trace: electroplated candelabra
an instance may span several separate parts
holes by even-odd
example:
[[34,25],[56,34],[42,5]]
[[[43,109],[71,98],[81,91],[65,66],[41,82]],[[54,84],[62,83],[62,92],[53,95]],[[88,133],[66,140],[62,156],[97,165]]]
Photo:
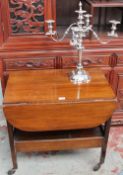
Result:
[[[83,43],[83,39],[87,36],[89,32],[93,32],[92,33],[97,40],[102,44],[106,44],[109,42],[105,42],[101,40],[97,34],[93,29],[91,24],[90,23],[90,18],[92,17],[91,15],[86,13],[86,11],[82,9],[82,3],[80,0],[79,5],[79,10],[74,11],[77,13],[78,13],[78,18],[77,22],[73,23],[68,27],[63,35],[60,39],[59,39],[54,36],[57,36],[57,32],[53,30],[53,25],[55,21],[51,19],[47,20],[46,22],[48,26],[48,31],[46,34],[46,35],[51,37],[55,42],[58,42],[63,41],[67,34],[71,31],[72,31],[72,39],[70,39],[70,45],[71,45],[77,49],[79,58],[79,61],[77,65],[76,70],[73,70],[70,74],[70,80],[75,84],[87,83],[90,82],[91,78],[88,73],[88,72],[84,70],[82,63],[83,51],[85,49]],[[114,37],[118,37],[118,35],[116,31],[117,29],[117,25],[121,22],[114,20],[110,20],[112,21],[108,21],[112,24],[111,30],[108,34],[108,36]]]

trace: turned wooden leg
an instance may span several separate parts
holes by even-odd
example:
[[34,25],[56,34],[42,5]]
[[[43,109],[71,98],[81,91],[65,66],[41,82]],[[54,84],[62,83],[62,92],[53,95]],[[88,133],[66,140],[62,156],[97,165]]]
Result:
[[102,146],[101,153],[100,162],[92,169],[95,171],[99,170],[99,169],[104,162],[105,161],[107,146],[108,140],[110,128],[111,122],[111,118],[105,123],[104,136],[104,141]]
[[11,152],[11,155],[13,164],[13,168],[12,169],[8,171],[8,175],[10,175],[14,174],[17,168],[17,163],[16,152],[14,144],[13,128],[7,121],[8,130],[9,140]]

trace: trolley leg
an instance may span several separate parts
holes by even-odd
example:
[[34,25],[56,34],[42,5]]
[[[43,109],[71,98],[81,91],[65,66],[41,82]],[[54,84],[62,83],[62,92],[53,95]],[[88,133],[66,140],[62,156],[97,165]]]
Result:
[[105,161],[106,153],[107,146],[109,134],[111,122],[111,118],[105,123],[104,136],[104,141],[102,146],[101,153],[100,162],[92,169],[95,171],[99,170],[99,169],[104,162]]
[[13,164],[13,168],[12,169],[8,171],[8,175],[10,175],[14,174],[17,168],[17,161],[16,152],[14,144],[14,137],[13,132],[13,128],[7,121],[8,130],[9,140],[10,144],[11,154]]

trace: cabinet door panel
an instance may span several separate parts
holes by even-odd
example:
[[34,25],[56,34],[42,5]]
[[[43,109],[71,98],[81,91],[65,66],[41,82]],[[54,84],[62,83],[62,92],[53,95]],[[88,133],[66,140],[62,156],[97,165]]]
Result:
[[5,66],[7,70],[14,70],[29,69],[42,69],[51,68],[55,68],[55,57],[50,57],[52,58],[48,57],[49,58],[42,57],[44,58],[34,58],[30,59],[30,58],[9,59],[5,59]]

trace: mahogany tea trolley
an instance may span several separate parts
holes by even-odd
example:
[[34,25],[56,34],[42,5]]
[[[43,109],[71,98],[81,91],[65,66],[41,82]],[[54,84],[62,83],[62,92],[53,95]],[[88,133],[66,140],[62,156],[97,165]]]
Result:
[[104,161],[106,153],[106,150],[109,132],[112,114],[116,107],[116,98],[111,88],[101,70],[93,68],[89,68],[88,71],[91,77],[91,81],[87,84],[75,84],[71,83],[68,77],[71,70],[68,69],[40,70],[10,71],[8,81],[5,92],[4,99],[3,107],[6,119],[7,119],[11,152],[13,164],[13,169],[8,172],[9,175],[14,173],[17,168],[16,152],[48,151],[66,150],[73,149],[96,147],[101,147],[101,155],[99,163],[94,167],[94,170],[98,170]]

